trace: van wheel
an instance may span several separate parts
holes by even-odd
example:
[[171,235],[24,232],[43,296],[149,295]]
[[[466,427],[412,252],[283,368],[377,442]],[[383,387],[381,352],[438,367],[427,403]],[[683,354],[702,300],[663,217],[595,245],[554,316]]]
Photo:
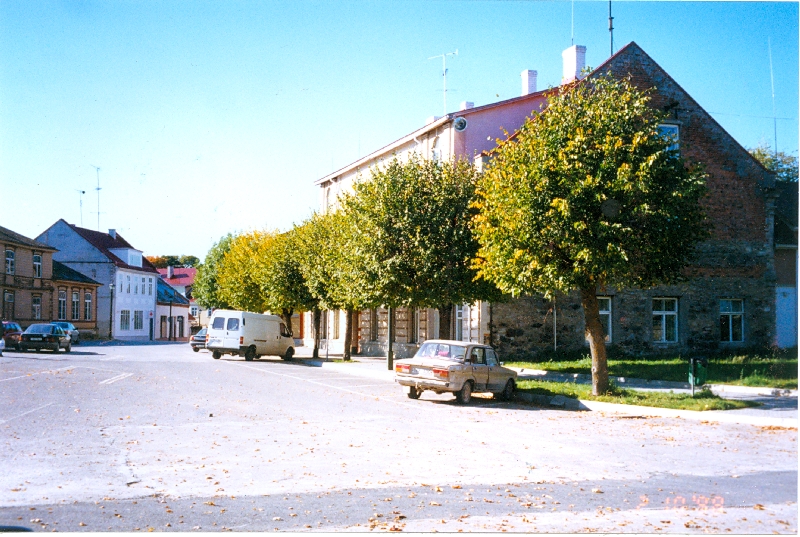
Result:
[[256,350],[255,347],[251,346],[250,348],[249,346],[245,352],[245,359],[246,361],[250,361],[254,360],[256,354]]
[[220,359],[221,355],[222,354],[218,351],[213,351],[212,356],[214,360]]
[[290,347],[290,348],[287,349],[285,353],[282,357],[283,360],[291,360],[294,354],[294,349]]

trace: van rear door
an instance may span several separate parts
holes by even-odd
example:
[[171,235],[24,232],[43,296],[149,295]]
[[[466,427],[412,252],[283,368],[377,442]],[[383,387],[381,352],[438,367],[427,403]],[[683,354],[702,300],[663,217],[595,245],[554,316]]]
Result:
[[229,349],[238,349],[240,345],[241,324],[242,320],[237,317],[230,317],[226,319],[225,328],[225,333],[223,343],[224,348]]

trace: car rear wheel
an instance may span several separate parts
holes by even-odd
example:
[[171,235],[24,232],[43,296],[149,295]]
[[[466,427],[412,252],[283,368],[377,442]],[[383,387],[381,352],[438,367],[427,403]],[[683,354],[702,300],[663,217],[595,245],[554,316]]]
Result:
[[465,405],[469,403],[471,400],[472,386],[471,381],[466,381],[460,391],[456,392],[456,396],[458,403]]
[[218,351],[213,351],[212,355],[213,359],[220,359],[221,355],[222,354]]
[[290,346],[286,351],[284,355],[282,357],[283,360],[291,360],[294,354],[294,349]]
[[245,352],[245,360],[247,361],[253,361],[256,355],[256,351],[255,347],[251,346],[250,348],[249,346]]
[[192,347],[193,352],[199,352],[199,348],[197,347]]
[[417,388],[418,387],[410,386],[407,392],[407,396],[410,398],[415,400],[419,398],[422,392],[423,391]]

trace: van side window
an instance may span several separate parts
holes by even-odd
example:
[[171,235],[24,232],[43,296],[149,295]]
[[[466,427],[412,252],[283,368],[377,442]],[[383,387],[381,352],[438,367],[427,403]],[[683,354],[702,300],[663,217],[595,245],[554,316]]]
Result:
[[235,331],[239,330],[239,319],[237,318],[229,318],[227,322],[227,330],[231,331]]
[[215,329],[219,330],[224,329],[225,323],[225,318],[223,317],[215,317],[212,324],[212,328]]

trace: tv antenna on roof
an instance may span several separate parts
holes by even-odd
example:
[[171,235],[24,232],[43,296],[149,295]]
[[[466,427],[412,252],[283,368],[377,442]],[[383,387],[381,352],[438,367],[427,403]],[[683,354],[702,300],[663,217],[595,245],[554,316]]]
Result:
[[74,190],[79,193],[79,205],[80,217],[81,227],[83,227],[82,212],[82,195],[85,194],[85,190],[75,189]]
[[609,0],[609,21],[610,43],[610,52],[612,56],[614,54],[613,33],[614,28],[613,27],[613,21],[614,17],[612,17],[611,2],[611,0]]
[[97,179],[97,185],[96,189],[97,193],[97,231],[100,231],[100,190],[101,190],[100,186],[99,173],[100,167],[95,166],[93,165],[89,165],[96,169]]
[[771,51],[771,41],[768,36],[768,46],[770,65],[771,86],[772,94],[773,119],[774,139],[774,157],[777,164],[777,121],[775,103],[775,95],[774,82],[773,67]]
[[447,115],[446,108],[447,110],[446,99],[447,90],[446,79],[447,72],[446,65],[446,57],[453,55],[458,55],[458,49],[456,49],[455,52],[449,53],[444,53],[440,55],[433,56],[428,58],[428,60],[439,58],[441,57],[443,62],[443,94],[444,106],[443,115]]

